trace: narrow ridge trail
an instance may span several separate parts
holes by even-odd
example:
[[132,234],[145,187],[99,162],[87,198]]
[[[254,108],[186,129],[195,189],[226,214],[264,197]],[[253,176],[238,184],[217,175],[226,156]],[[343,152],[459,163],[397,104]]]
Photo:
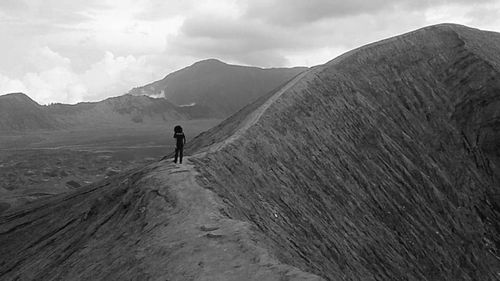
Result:
[[[197,184],[198,173],[188,158],[183,165],[170,164],[170,159],[150,165],[128,177],[114,178],[117,185],[108,182],[79,193],[56,198],[58,208],[50,207],[56,204],[41,204],[37,207],[10,213],[0,218],[0,244],[10,245],[0,257],[0,280],[222,280],[324,280],[319,277],[301,271],[291,266],[282,264],[267,251],[260,243],[264,238],[252,230],[248,223],[230,219],[224,213],[224,206],[213,192]],[[59,216],[55,221],[53,215],[58,212]],[[33,241],[28,246],[24,241]],[[60,215],[66,208],[65,216]]]
[[[282,264],[269,254],[270,253],[256,242],[263,238],[253,231],[248,223],[228,218],[224,213],[224,206],[213,192],[200,186],[197,181],[198,174],[189,159],[185,159],[185,165],[174,165],[161,163],[148,177],[155,178],[161,186],[169,187],[168,192],[176,197],[176,213],[169,221],[169,226],[158,233],[158,245],[153,248],[169,245],[183,245],[169,257],[168,265],[170,278],[177,276],[189,276],[196,280],[324,280],[316,276],[303,272],[296,268]],[[153,263],[159,260],[151,259]]]
[[[218,196],[208,187],[202,187],[199,183],[204,182],[190,158],[202,159],[207,152],[200,152],[190,157],[185,157],[185,164],[177,165],[166,159],[137,170],[124,173],[100,183],[94,184],[72,194],[60,195],[0,216],[0,243],[7,246],[0,257],[0,280],[137,280],[295,280],[325,280],[319,276],[304,272],[297,268],[280,262],[268,247],[271,243],[250,223],[229,218],[225,210],[226,206]],[[237,138],[257,121],[265,110],[282,94],[294,86],[309,72],[304,72],[290,81],[240,124],[241,128],[226,140],[209,148],[210,152],[215,152]],[[24,241],[35,241],[28,245]]]

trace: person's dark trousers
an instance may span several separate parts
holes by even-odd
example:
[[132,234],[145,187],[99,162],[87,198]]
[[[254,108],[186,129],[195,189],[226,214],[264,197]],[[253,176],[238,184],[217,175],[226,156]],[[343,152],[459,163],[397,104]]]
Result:
[[177,159],[179,158],[179,163],[183,164],[182,163],[183,153],[183,146],[177,146],[175,150],[175,155],[174,162],[177,163]]

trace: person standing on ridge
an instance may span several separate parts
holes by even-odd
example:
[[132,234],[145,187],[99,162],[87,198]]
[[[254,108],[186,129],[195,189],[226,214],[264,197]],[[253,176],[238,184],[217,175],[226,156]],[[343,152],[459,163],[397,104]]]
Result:
[[179,163],[182,164],[183,152],[183,147],[186,142],[186,138],[183,132],[183,130],[181,126],[178,125],[174,127],[174,138],[176,138],[176,145],[175,154],[174,163],[177,163],[178,156],[179,158]]

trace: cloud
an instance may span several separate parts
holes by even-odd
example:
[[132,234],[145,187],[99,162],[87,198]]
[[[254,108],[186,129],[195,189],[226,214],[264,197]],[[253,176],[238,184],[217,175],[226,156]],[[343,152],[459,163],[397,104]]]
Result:
[[0,5],[0,62],[0,94],[12,91],[24,91],[40,102],[74,102],[82,100],[96,100],[125,93],[130,89],[159,79],[171,72],[205,58],[217,58],[230,63],[270,67],[322,64],[353,48],[429,25],[444,22],[453,22],[491,30],[500,30],[499,10],[500,0],[442,0],[428,1],[392,0],[217,0],[99,0],[77,1],[55,0],[1,0]]
[[1,94],[12,92],[23,92],[28,94],[35,100],[42,103],[59,102],[67,102],[71,103],[80,101],[85,93],[85,87],[79,83],[78,76],[70,70],[71,63],[69,59],[63,57],[46,46],[39,49],[34,50],[28,54],[25,62],[31,66],[32,71],[26,73],[19,79],[12,79],[5,75],[0,74],[4,78],[0,81],[1,89]]
[[471,9],[464,11],[464,17],[469,20],[467,21],[471,24],[476,26],[480,26],[485,29],[492,30],[497,30],[500,25],[500,17],[498,16],[500,13],[500,3],[496,3],[490,3],[486,5],[477,5]]
[[98,100],[105,96],[110,96],[124,94],[137,85],[145,84],[153,79],[152,75],[154,72],[153,66],[148,61],[146,57],[141,57],[137,58],[131,55],[124,57],[116,57],[110,52],[106,52],[104,58],[100,61],[92,65],[90,69],[85,72],[80,76],[81,80],[88,88],[87,99]]
[[8,93],[19,92],[25,92],[26,88],[23,83],[19,80],[10,78],[1,74],[0,75],[0,95]]
[[13,79],[5,75],[0,74],[0,94],[5,94],[11,92],[24,92],[38,102],[44,104],[56,102],[73,103],[84,101],[98,101],[110,96],[121,95],[137,85],[144,84],[159,77],[153,75],[154,70],[147,57],[123,56],[116,56],[110,52],[106,52],[102,60],[92,64],[90,68],[80,74],[72,69],[70,59],[64,57],[48,47],[44,47],[32,52],[28,61],[33,65],[33,72],[28,72],[19,79]]
[[258,21],[242,21],[238,19],[215,17],[211,16],[210,18],[204,17],[194,17],[186,20],[180,30],[178,35],[169,37],[167,52],[194,57],[198,57],[203,56],[207,58],[214,57],[224,60],[250,64],[279,65],[286,63],[286,61],[282,55],[276,52],[277,47],[284,46],[296,46],[304,44],[300,39],[293,36],[288,30],[278,27],[270,27]]
[[22,81],[26,88],[26,93],[35,100],[42,103],[57,102],[73,103],[81,101],[87,92],[85,86],[81,84],[77,75],[76,75],[68,69],[63,67],[55,67],[48,70],[37,73],[32,72],[28,73],[24,76]]
[[72,1],[50,0],[2,0],[0,3],[0,11],[5,11],[1,14],[15,16],[19,20],[23,20],[39,23],[43,22],[57,24],[72,24],[88,20],[89,19],[86,15],[87,11],[108,9],[110,6],[106,4],[106,1],[91,0],[83,1]]
[[294,0],[274,0],[268,1],[262,0],[258,0],[248,7],[245,16],[249,18],[259,18],[271,23],[283,25],[294,25],[315,22],[327,18],[338,17],[342,17],[359,14],[368,11],[374,12],[384,8],[391,1],[375,0],[368,1],[360,0],[341,1],[337,0],[312,0],[308,1]]
[[[400,14],[385,11],[378,14],[363,14],[347,17],[336,17],[326,18],[291,27],[285,25],[270,23],[258,18],[240,18],[232,16],[216,16],[197,14],[185,19],[183,24],[176,35],[170,36],[167,41],[167,52],[193,57],[214,57],[230,62],[267,67],[305,65],[309,66],[324,63],[350,49],[400,33],[406,32],[425,25],[424,18],[421,13],[407,13],[403,19]],[[399,22],[395,27],[394,22]],[[363,26],[362,32],[359,26]]]
[[[167,37],[167,52],[195,58],[214,57],[231,62],[268,67],[277,66],[290,66],[302,63],[308,66],[323,63],[348,50],[356,47],[432,24],[444,22],[455,22],[465,24],[479,22],[471,20],[472,14],[466,15],[467,10],[482,9],[475,13],[482,14],[485,8],[499,1],[491,0],[477,0],[471,6],[470,1],[462,0],[413,1],[407,0],[374,0],[370,1],[358,0],[345,1],[335,0],[264,0],[242,1],[235,0],[236,6],[231,13],[215,13],[209,9],[199,9],[185,18],[177,34]],[[481,25],[486,25],[484,20]]]
[[[469,0],[445,0],[423,1],[399,0],[351,0],[347,1],[343,0],[311,0],[307,1],[299,0],[254,0],[248,7],[245,14],[245,18],[260,18],[267,22],[275,24],[292,26],[306,24],[326,19],[354,16],[384,12],[400,13],[404,11],[414,11],[421,10],[442,5],[465,4],[471,5]],[[474,4],[493,2],[493,0],[476,0]]]

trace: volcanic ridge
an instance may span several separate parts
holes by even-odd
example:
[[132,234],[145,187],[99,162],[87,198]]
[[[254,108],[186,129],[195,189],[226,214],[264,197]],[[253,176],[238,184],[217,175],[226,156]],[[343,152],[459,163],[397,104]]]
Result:
[[58,195],[0,215],[0,279],[5,280],[498,280],[500,276],[500,34],[456,25],[444,24],[426,28],[359,48],[303,73],[239,111],[217,126],[187,144],[188,158],[182,166],[166,160],[118,175],[67,194]]

